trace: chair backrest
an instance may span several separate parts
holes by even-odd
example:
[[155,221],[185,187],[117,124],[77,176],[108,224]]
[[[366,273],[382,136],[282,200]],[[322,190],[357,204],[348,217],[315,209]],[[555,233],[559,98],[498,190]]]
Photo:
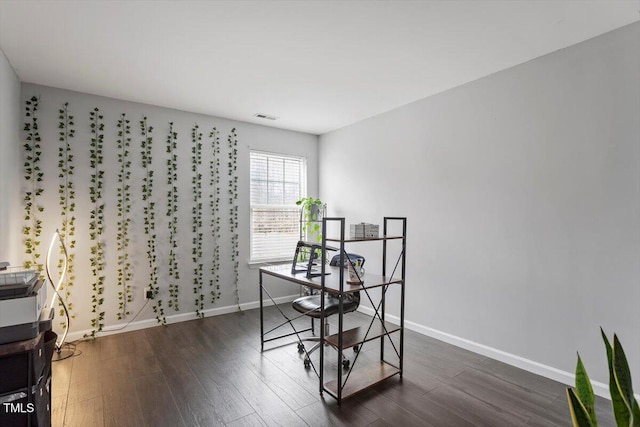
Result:
[[[343,268],[347,268],[349,260],[355,265],[358,260],[361,266],[363,266],[365,262],[365,258],[361,255],[350,253],[346,253],[344,259],[344,263]],[[339,266],[340,262],[340,254],[333,256],[330,262],[330,266]],[[357,292],[350,294],[353,301],[358,305],[360,301],[360,292]]]

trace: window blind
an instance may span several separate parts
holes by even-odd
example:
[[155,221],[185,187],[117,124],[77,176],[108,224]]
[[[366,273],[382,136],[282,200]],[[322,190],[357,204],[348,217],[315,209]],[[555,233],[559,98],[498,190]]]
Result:
[[250,262],[260,262],[290,259],[293,255],[300,233],[300,225],[299,220],[300,208],[294,203],[306,194],[306,159],[299,157],[285,156],[277,154],[250,151],[250,215],[251,219]]

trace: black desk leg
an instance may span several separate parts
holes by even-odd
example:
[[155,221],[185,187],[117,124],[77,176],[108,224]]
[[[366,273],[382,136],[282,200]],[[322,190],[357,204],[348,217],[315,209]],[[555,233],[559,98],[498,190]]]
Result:
[[259,289],[260,311],[260,320],[261,342],[261,352],[265,351],[264,350],[264,333],[263,310],[263,274],[261,270],[259,272]]

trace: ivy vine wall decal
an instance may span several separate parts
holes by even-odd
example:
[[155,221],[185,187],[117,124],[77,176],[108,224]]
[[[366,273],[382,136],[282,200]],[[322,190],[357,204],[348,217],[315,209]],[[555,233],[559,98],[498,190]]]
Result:
[[[60,292],[74,317],[79,306],[83,311],[77,313],[86,326],[85,338],[95,338],[106,327],[108,316],[122,320],[133,314],[134,275],[146,276],[139,285],[151,288],[153,309],[159,324],[167,324],[165,306],[180,311],[180,291],[186,276],[183,264],[179,263],[181,251],[191,249],[193,268],[194,313],[204,318],[206,306],[219,300],[223,294],[221,279],[229,265],[221,257],[230,249],[232,274],[231,280],[239,310],[238,273],[239,266],[238,201],[238,139],[235,127],[228,135],[228,146],[223,148],[219,128],[211,127],[206,145],[198,124],[193,125],[191,131],[191,163],[187,154],[181,164],[176,123],[168,120],[165,163],[153,163],[153,129],[144,115],[140,121],[140,161],[132,151],[131,122],[123,112],[111,128],[106,125],[101,107],[91,108],[83,114],[82,135],[78,134],[69,103],[64,102],[60,108],[45,111],[39,97],[34,96],[25,100],[23,160],[25,184],[24,193],[24,221],[25,267],[42,271],[44,251],[40,241],[43,230],[58,229],[69,253],[69,275]],[[57,179],[45,182],[41,159],[50,158],[53,150],[57,150]],[[168,245],[168,280],[159,282],[158,245]],[[166,192],[154,194],[154,180],[162,168],[167,172]],[[88,228],[77,241],[86,245],[87,256],[80,258],[75,255],[78,223]],[[157,231],[157,202],[166,198],[166,223],[162,221],[162,234]],[[191,230],[180,228],[183,212],[178,203],[191,205]],[[221,196],[227,186],[222,178],[223,156],[228,156],[228,200]],[[47,121],[45,130],[38,115],[55,113],[59,121]],[[48,139],[58,137],[58,145],[42,147],[41,133]],[[225,208],[229,214],[229,235],[221,229]],[[187,173],[190,166],[192,180],[181,185],[178,179],[180,173]],[[44,212],[55,208],[57,203],[60,216],[44,217]],[[188,236],[190,230],[192,247],[179,246]],[[141,201],[141,214],[134,212],[134,199]],[[111,218],[106,210],[112,199],[115,213]],[[77,169],[77,159],[83,159],[88,167]],[[43,194],[53,194],[57,188],[58,198],[44,198]],[[89,144],[73,144],[79,136]],[[76,289],[79,276],[82,275],[82,289]],[[108,255],[113,256],[113,266],[107,266]],[[87,186],[77,193],[78,182]],[[138,242],[143,244],[144,250],[135,250]],[[132,168],[139,160],[142,168]],[[139,303],[136,311],[145,307]],[[114,254],[107,253],[110,246]]]
[[196,123],[192,129],[192,185],[193,195],[192,218],[192,260],[194,264],[193,276],[193,280],[195,300],[194,299],[196,315],[201,318],[204,317],[204,296],[202,292],[203,282],[203,259],[202,204],[202,176],[200,172],[200,166],[202,163],[202,133],[199,132],[199,127]]
[[[76,243],[73,237],[75,233],[75,194],[72,179],[74,171],[73,163],[73,155],[71,151],[70,141],[75,135],[73,116],[69,113],[68,102],[59,110],[58,122],[59,137],[58,170],[61,181],[58,188],[59,198],[59,204],[61,208],[62,224],[59,230],[61,238],[68,250],[68,262],[66,279],[59,287],[70,317],[74,319],[72,296],[71,290],[75,280],[74,265],[75,256],[73,252]],[[62,268],[64,260],[60,259],[58,263],[58,269]],[[60,307],[60,316],[64,316],[64,309]],[[65,328],[69,325],[65,322],[60,323]],[[62,248],[60,250],[63,256]]]
[[131,169],[131,159],[130,146],[131,142],[130,131],[130,122],[123,113],[117,123],[117,156],[119,167],[117,193],[117,232],[116,241],[118,269],[117,273],[118,291],[118,306],[117,319],[121,320],[129,314],[128,304],[132,302],[131,285],[133,274],[129,251],[131,219],[131,193],[130,189]]
[[167,211],[168,223],[169,257],[168,261],[169,267],[169,295],[168,306],[179,312],[179,288],[180,276],[177,255],[178,241],[177,243],[178,225],[178,205],[179,197],[177,185],[178,158],[177,155],[177,133],[173,129],[173,122],[169,122],[169,133],[167,139],[167,151],[168,155],[167,166]]
[[27,119],[24,125],[24,130],[27,134],[24,146],[24,176],[27,183],[24,199],[24,205],[25,211],[23,233],[25,237],[25,252],[28,258],[24,263],[25,269],[33,268],[41,272],[43,268],[40,258],[39,248],[42,229],[42,221],[39,216],[44,213],[44,208],[39,202],[44,191],[43,180],[44,175],[40,167],[42,153],[40,144],[41,140],[37,114],[40,99],[34,96],[25,102],[25,115]]
[[103,158],[104,132],[104,125],[103,116],[99,113],[99,109],[95,108],[90,114],[91,141],[90,146],[90,157],[91,174],[89,190],[90,200],[93,206],[90,217],[89,230],[89,237],[92,243],[90,250],[90,261],[93,277],[92,289],[93,293],[91,298],[93,318],[91,320],[91,337],[95,337],[97,333],[103,330],[105,312],[101,310],[104,301],[105,265],[104,218],[103,183],[104,179]]
[[211,291],[210,295],[212,304],[220,297],[220,240],[221,236],[220,219],[220,142],[219,131],[214,127],[210,132],[212,155],[209,165],[210,179],[210,206],[211,212],[210,219],[211,233],[213,248],[213,253],[211,267],[211,272],[210,285]]
[[155,204],[152,200],[153,192],[154,175],[152,167],[152,151],[153,139],[152,135],[153,127],[148,125],[146,115],[140,122],[141,134],[142,138],[141,145],[142,166],[145,171],[142,188],[142,199],[145,204],[143,209],[144,215],[144,229],[147,239],[147,257],[149,269],[149,286],[154,297],[154,304],[153,309],[156,314],[156,318],[160,324],[166,325],[166,319],[162,299],[158,298],[160,291],[158,283],[156,244]]
[[239,311],[240,309],[238,283],[239,264],[238,217],[238,174],[237,176],[238,152],[237,148],[238,144],[236,130],[234,127],[228,137],[229,160],[228,165],[229,185],[230,224],[231,240],[232,247],[231,252],[231,259],[233,267],[233,282],[235,289],[236,301]]

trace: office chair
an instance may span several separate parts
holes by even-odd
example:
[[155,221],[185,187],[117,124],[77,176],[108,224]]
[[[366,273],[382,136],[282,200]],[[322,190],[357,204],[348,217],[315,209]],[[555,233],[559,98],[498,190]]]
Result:
[[[314,319],[321,319],[321,327],[325,327],[324,331],[325,336],[329,335],[329,328],[328,317],[338,313],[339,309],[339,299],[328,293],[325,294],[324,309],[326,315],[322,319],[320,294],[316,293],[311,295],[303,296],[293,301],[292,306],[295,310],[307,316],[311,317],[311,325],[312,333],[314,333]],[[310,363],[309,355],[321,346],[320,337],[313,336],[300,339],[298,343],[298,353],[304,353],[304,345],[302,341],[310,341],[317,342],[307,353],[304,359],[304,367],[309,369]],[[360,292],[356,292],[351,294],[346,294],[346,298],[343,302],[343,313],[349,313],[357,310],[360,302]],[[365,260],[362,256],[355,254],[346,254],[344,268],[348,267],[346,263],[360,261],[360,265],[364,265]],[[329,266],[339,266],[340,260],[340,255],[335,255],[330,262]],[[343,358],[342,363],[345,370],[349,368],[350,362],[343,354]],[[358,346],[354,346],[355,351],[359,350]]]

